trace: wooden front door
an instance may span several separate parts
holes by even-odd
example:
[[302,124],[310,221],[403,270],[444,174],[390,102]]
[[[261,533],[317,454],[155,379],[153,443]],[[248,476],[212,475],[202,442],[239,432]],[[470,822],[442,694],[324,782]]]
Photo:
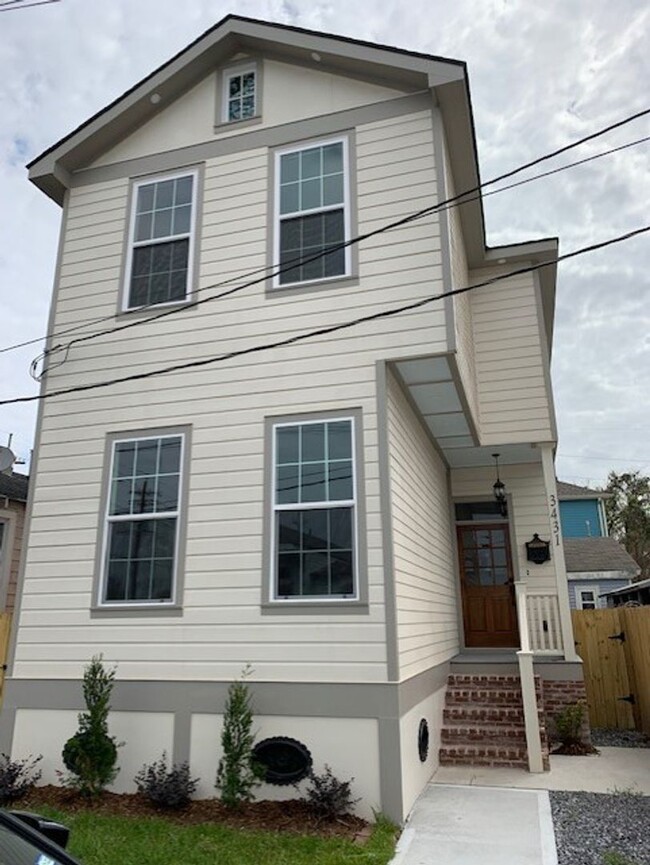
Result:
[[507,523],[464,525],[457,526],[465,637],[465,645],[469,647],[517,647],[519,643],[513,573],[510,549],[509,531]]

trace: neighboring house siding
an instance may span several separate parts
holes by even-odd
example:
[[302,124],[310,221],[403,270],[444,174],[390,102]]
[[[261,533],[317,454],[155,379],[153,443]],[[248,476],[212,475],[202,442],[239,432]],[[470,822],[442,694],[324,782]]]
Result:
[[578,598],[578,592],[582,589],[594,591],[598,608],[603,608],[607,606],[607,600],[599,596],[605,593],[629,585],[629,580],[617,580],[599,579],[598,581],[586,580],[583,575],[576,575],[573,579],[569,578],[568,584],[570,605],[572,610],[579,609]]
[[[375,361],[387,355],[407,356],[446,351],[444,308],[438,305],[320,338],[218,364],[52,400],[44,405],[32,525],[14,673],[17,678],[77,677],[92,655],[101,650],[123,679],[226,679],[238,676],[243,662],[251,661],[257,678],[296,681],[380,681],[386,678],[383,566],[378,473]],[[369,613],[261,615],[262,572],[264,425],[265,417],[356,408],[362,410],[367,538]],[[438,222],[436,216],[364,243],[359,251],[361,284],[267,293],[265,284],[251,286],[233,297],[181,311],[163,320],[72,348],[67,362],[47,375],[50,389],[93,382],[262,344],[429,295],[442,287]],[[180,425],[193,425],[182,617],[90,618],[106,433]],[[119,179],[71,191],[54,329],[115,313],[122,272],[128,181]],[[199,285],[205,297],[215,283],[266,265],[269,197],[269,152],[261,147],[206,162]],[[423,112],[356,127],[358,227],[362,233],[436,201],[431,114]]]
[[[475,351],[481,437],[484,445],[512,442],[550,441],[554,438],[545,379],[533,275],[525,274],[471,292],[471,311]],[[472,282],[477,283],[503,272],[503,267],[471,271]]]
[[3,525],[2,548],[0,556],[0,601],[4,601],[4,609],[0,609],[2,611],[11,613],[14,609],[18,574],[20,564],[25,518],[25,503],[9,499],[0,504],[0,521]]
[[394,573],[400,678],[405,679],[447,660],[458,652],[458,619],[455,565],[453,551],[447,472],[445,466],[395,378],[388,375],[388,435],[394,558]]
[[560,501],[560,510],[562,530],[564,537],[599,537],[603,535],[598,504],[597,500]]
[[[541,463],[505,465],[500,467],[500,475],[511,498],[510,516],[513,563],[516,578],[525,579],[532,591],[555,591],[557,587],[555,573],[554,548],[551,544],[551,560],[541,565],[532,564],[527,561],[525,543],[532,539],[534,533],[538,533],[543,540],[549,540],[551,536],[547,498]],[[494,479],[494,470],[489,468],[473,468],[469,469],[451,469],[452,496],[457,500],[468,501],[489,497]]]

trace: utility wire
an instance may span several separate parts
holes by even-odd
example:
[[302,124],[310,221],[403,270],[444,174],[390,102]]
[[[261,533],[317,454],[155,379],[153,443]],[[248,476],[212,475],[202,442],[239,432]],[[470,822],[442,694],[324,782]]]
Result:
[[[292,268],[301,263],[308,263],[339,250],[435,212],[448,209],[452,206],[468,203],[479,198],[481,190],[587,142],[594,139],[650,113],[650,108],[623,119],[564,147],[544,155],[481,184],[471,189],[361,236],[356,237],[305,260],[297,259],[287,263],[287,268]],[[88,321],[59,332],[55,332],[0,349],[0,354],[46,340],[67,335],[82,328],[110,320],[114,320],[114,314]],[[647,141],[649,136],[621,146],[538,175],[541,178],[554,174]],[[204,287],[201,291],[207,291],[222,287],[238,280],[245,279],[260,273],[266,273],[265,280],[283,271],[272,274],[268,272],[277,264],[256,269],[213,285]],[[159,319],[168,315],[176,313],[180,310],[176,307],[164,311],[154,316],[86,336],[93,338]],[[215,296],[197,301],[194,306],[212,300],[218,300],[257,283],[251,281]],[[536,176],[485,194],[490,195],[539,179]],[[46,355],[65,347],[56,345],[45,351]],[[141,311],[158,306],[158,304],[150,304],[137,308]],[[71,342],[64,348],[69,349]]]
[[91,384],[74,386],[43,394],[21,397],[0,401],[0,406],[21,403],[39,401],[73,393],[84,392],[133,381],[146,379],[161,375],[204,366],[259,352],[286,346],[317,337],[323,336],[369,322],[391,317],[401,313],[420,308],[442,299],[458,295],[497,283],[510,278],[540,270],[545,267],[553,266],[559,262],[605,248],[650,231],[650,224],[618,236],[559,256],[551,261],[524,267],[491,278],[471,286],[467,286],[424,298],[399,307],[380,311],[345,322],[320,328],[269,343],[249,347],[206,358],[186,362]]
[[26,3],[21,0],[4,0],[6,2],[0,3],[0,12],[5,12],[16,11],[20,9],[30,8],[35,6],[50,5],[50,4],[60,2],[60,0],[38,0],[35,2]]

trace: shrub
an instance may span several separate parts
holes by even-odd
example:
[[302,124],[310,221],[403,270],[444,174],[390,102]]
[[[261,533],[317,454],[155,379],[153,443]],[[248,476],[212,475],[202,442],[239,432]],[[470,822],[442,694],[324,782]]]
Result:
[[250,693],[245,681],[252,671],[246,666],[240,679],[230,685],[225,710],[221,740],[223,756],[219,763],[215,783],[216,788],[221,791],[221,801],[228,807],[236,807],[243,802],[251,799],[254,788],[260,784],[265,772],[264,768],[254,761],[252,750],[255,737],[252,731],[252,713]]
[[28,792],[36,785],[42,774],[40,770],[35,768],[42,759],[42,755],[26,758],[22,760],[11,760],[7,754],[0,754],[0,804],[8,803],[20,798]]
[[118,743],[108,733],[107,719],[110,708],[109,702],[115,678],[115,668],[106,671],[100,655],[92,658],[91,663],[84,669],[83,690],[87,711],[78,715],[79,731],[65,743],[62,754],[63,762],[71,774],[63,779],[65,783],[77,789],[83,794],[89,796],[97,795],[116,778],[118,769],[116,765]]
[[312,811],[319,818],[330,820],[350,812],[359,799],[353,799],[351,791],[352,778],[348,781],[342,781],[334,776],[330,767],[325,764],[325,772],[319,776],[312,771],[309,776],[309,785],[306,791],[305,800]]
[[134,779],[139,792],[146,796],[153,803],[164,808],[173,809],[179,809],[184,807],[190,802],[191,796],[195,791],[199,780],[191,778],[188,762],[174,764],[168,769],[166,751],[160,760],[149,765],[145,764]]
[[557,737],[564,747],[581,743],[581,730],[585,711],[584,704],[580,703],[576,703],[566,706],[555,718]]

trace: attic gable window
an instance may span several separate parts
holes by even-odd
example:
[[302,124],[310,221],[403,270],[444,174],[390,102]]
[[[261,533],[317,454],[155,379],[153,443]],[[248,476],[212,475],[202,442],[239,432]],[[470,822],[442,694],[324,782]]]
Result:
[[249,119],[256,116],[256,69],[248,69],[243,71],[238,71],[230,74],[226,73],[224,77],[225,94],[224,103],[226,112],[225,121],[230,122]]
[[149,306],[184,302],[189,294],[195,217],[197,176],[195,172],[142,181],[134,183],[127,270],[126,298],[124,308],[128,310]]
[[348,146],[346,139],[335,139],[279,151],[276,155],[276,258],[282,271],[276,278],[278,286],[328,279],[348,275],[350,271],[350,259],[349,248],[340,248],[350,235]]

